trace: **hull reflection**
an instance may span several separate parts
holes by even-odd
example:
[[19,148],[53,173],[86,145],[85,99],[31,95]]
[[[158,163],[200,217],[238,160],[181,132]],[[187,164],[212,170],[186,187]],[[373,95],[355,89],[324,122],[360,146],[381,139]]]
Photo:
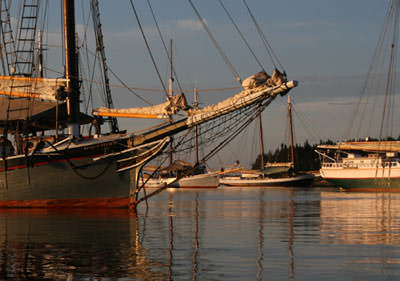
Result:
[[374,245],[378,244],[391,245],[400,245],[400,237],[398,234],[400,230],[400,194],[396,193],[341,193],[321,192],[321,240],[326,243],[343,244],[353,244]]
[[116,210],[100,212],[76,211],[77,212],[40,210],[30,209],[32,210],[0,210],[0,280],[17,279],[69,280],[104,277],[121,278],[125,277],[144,279],[167,279],[166,275],[161,272],[152,272],[153,267],[161,265],[148,257],[146,251],[139,243],[140,236],[138,230],[138,219],[125,210]]

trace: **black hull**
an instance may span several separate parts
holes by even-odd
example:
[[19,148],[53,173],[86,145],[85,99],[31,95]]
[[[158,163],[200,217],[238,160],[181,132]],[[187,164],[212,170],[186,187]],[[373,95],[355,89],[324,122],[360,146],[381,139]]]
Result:
[[[95,158],[121,151],[127,146],[119,139],[119,141],[103,142],[99,145],[82,145],[76,148],[52,153],[43,153],[30,156],[16,156],[10,157],[5,161],[1,161],[0,184],[0,207],[127,207],[137,186],[137,175],[141,165],[122,172],[116,171],[121,168],[118,157],[106,157],[94,160]],[[150,149],[145,148],[135,154],[141,153]]]

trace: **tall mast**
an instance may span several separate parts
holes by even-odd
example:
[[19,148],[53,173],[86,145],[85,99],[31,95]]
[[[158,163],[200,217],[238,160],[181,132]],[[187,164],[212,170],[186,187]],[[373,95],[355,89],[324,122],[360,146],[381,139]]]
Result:
[[63,0],[64,7],[63,11],[64,19],[64,30],[65,52],[65,76],[67,80],[67,85],[66,89],[67,95],[68,128],[69,134],[74,138],[79,137],[80,131],[79,119],[80,107],[80,97],[78,76],[79,78],[78,60],[76,47],[75,28],[75,17],[74,0]]
[[[195,164],[197,164],[199,163],[199,159],[198,142],[198,125],[195,125]],[[194,97],[193,108],[196,109],[197,109],[198,105],[197,93],[197,87],[195,87],[194,90]]]
[[295,170],[295,165],[294,148],[294,144],[293,129],[292,112],[292,108],[290,95],[288,95],[288,112],[290,131],[290,161],[292,165],[294,172]]
[[260,144],[260,151],[261,157],[260,161],[261,161],[260,169],[263,170],[264,170],[265,166],[264,157],[264,149],[263,136],[263,132],[261,116],[262,110],[261,112],[261,107],[259,104],[258,111],[258,116],[259,126]]

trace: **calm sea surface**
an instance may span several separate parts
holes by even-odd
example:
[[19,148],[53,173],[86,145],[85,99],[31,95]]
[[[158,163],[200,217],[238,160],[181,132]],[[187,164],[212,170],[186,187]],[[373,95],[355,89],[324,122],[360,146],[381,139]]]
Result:
[[143,203],[136,216],[124,210],[0,210],[0,280],[178,280],[400,280],[400,194],[380,193],[342,193],[335,189],[315,188],[311,189],[295,188],[253,188],[221,187],[214,190],[180,190],[166,191],[148,201],[148,210]]

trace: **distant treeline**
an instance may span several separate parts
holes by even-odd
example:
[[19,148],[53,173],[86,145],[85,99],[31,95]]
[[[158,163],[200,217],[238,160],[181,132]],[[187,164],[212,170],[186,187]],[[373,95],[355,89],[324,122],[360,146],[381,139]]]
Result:
[[[320,167],[320,160],[318,155],[315,151],[317,144],[311,146],[307,140],[303,145],[295,145],[294,153],[295,155],[296,171],[303,171],[318,170]],[[264,155],[264,159],[265,163],[286,162],[290,162],[290,147],[285,144],[281,144],[279,148],[274,151],[269,151]],[[259,154],[252,166],[252,169],[260,169],[261,165],[261,154]]]
[[[305,141],[303,145],[299,144],[295,145],[294,153],[295,155],[296,171],[305,171],[318,170],[320,167],[320,159],[319,155],[315,151],[316,147],[317,149],[318,144],[311,145],[308,141]],[[269,151],[264,155],[264,159],[265,163],[286,162],[290,162],[290,147],[285,144],[281,144],[279,148],[274,151]],[[252,169],[260,169],[261,165],[261,155],[258,156],[252,166]],[[323,141],[321,140],[319,144],[330,144],[332,145],[338,142],[330,140]],[[400,135],[397,139],[389,137],[384,140],[400,140]],[[348,141],[366,141],[366,139],[353,139]],[[368,138],[368,141],[378,141],[378,139],[372,138]]]

